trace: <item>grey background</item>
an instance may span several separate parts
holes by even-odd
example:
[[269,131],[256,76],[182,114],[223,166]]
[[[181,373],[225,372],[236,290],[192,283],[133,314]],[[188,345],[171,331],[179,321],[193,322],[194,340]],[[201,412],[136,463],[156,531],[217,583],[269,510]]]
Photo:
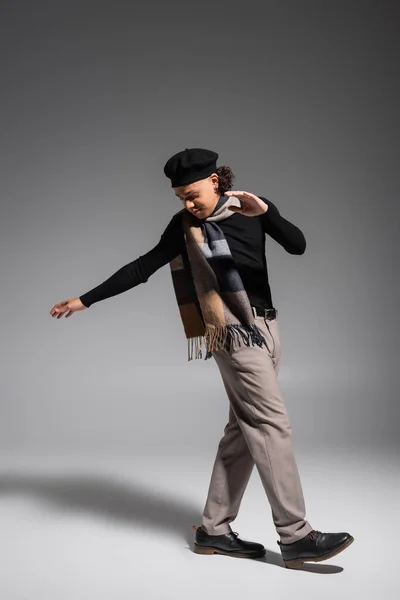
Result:
[[168,157],[186,147],[202,146],[219,152],[219,164],[230,164],[236,176],[235,187],[271,198],[283,216],[301,228],[308,242],[304,256],[292,256],[267,237],[267,255],[273,299],[279,312],[283,358],[279,377],[291,418],[296,448],[345,450],[364,447],[398,451],[398,265],[399,261],[398,154],[398,3],[394,2],[307,2],[177,3],[135,5],[131,2],[2,2],[0,6],[1,120],[1,376],[0,455],[155,456],[213,456],[228,415],[228,402],[215,361],[187,361],[187,347],[167,266],[155,273],[147,283],[60,321],[49,316],[54,303],[82,294],[155,245],[171,216],[180,206],[162,169]]

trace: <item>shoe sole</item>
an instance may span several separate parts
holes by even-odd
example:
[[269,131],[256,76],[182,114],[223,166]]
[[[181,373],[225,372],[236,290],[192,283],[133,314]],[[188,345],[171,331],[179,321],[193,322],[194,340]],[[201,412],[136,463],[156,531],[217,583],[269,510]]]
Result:
[[348,540],[341,546],[334,551],[326,555],[317,557],[309,557],[311,558],[304,557],[300,559],[296,559],[288,561],[284,561],[286,568],[297,569],[301,568],[304,562],[320,562],[331,558],[338,554],[344,550],[350,545],[354,542],[354,538],[352,537]]
[[194,553],[206,555],[218,554],[240,558],[258,558],[266,555],[266,551],[265,549],[255,553],[251,554],[242,554],[235,552],[224,551],[224,550],[215,547],[201,546],[195,543],[194,544]]

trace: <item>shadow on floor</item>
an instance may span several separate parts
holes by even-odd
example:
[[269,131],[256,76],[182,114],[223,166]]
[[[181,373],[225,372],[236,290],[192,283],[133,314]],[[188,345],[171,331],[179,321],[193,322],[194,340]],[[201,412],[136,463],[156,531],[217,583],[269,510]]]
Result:
[[[14,474],[13,473],[0,474],[0,496],[13,495],[26,495],[36,497],[42,502],[58,509],[96,514],[110,521],[123,521],[128,525],[144,525],[157,531],[169,532],[185,540],[188,545],[187,548],[193,552],[194,531],[193,525],[199,526],[201,522],[201,510],[187,502],[168,495],[163,491],[158,494],[154,489],[146,488],[138,484],[126,483],[112,475],[103,476],[97,475],[83,474]],[[342,567],[312,563],[305,563],[299,570],[324,574],[342,572]],[[264,557],[254,560],[285,568],[280,553],[268,550]],[[213,554],[214,558],[224,556]],[[202,558],[211,559],[210,555]]]

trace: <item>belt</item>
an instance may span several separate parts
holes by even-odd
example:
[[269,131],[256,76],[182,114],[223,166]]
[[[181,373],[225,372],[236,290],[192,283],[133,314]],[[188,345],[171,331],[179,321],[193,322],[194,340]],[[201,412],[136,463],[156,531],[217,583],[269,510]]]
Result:
[[268,320],[272,320],[276,318],[278,314],[278,310],[275,308],[263,308],[252,306],[251,305],[252,311],[254,316],[262,316]]

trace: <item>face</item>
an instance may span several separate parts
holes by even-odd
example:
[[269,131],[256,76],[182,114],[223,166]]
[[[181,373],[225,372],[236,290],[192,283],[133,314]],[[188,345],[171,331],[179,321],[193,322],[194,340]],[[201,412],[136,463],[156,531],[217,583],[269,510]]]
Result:
[[173,188],[176,196],[181,200],[186,209],[200,219],[207,218],[213,211],[220,197],[219,191],[217,193],[218,181],[218,175],[214,173],[209,176],[209,177],[186,185]]

